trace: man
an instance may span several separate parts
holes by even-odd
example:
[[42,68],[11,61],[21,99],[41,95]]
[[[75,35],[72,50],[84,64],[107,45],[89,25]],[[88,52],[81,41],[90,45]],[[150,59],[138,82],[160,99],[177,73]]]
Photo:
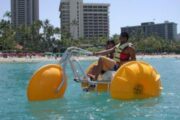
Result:
[[[120,66],[129,61],[131,61],[136,60],[136,56],[135,49],[133,48],[131,43],[128,43],[129,36],[127,32],[122,32],[120,35],[119,40],[119,44],[118,44],[114,47],[110,49],[106,50],[105,50],[98,52],[93,53],[93,55],[105,55],[99,58],[98,63],[96,67],[95,72],[91,73],[88,73],[88,76],[95,80],[97,80],[99,73],[100,75],[102,71],[115,70],[117,70]],[[113,55],[113,59],[112,59],[105,57],[103,57],[106,55],[111,54],[111,53],[115,54]]]

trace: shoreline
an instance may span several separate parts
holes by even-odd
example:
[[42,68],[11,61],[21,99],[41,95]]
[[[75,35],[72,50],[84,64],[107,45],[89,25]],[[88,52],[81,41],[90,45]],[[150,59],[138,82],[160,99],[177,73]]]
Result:
[[[0,57],[0,63],[31,63],[35,62],[33,63],[38,62],[56,62],[57,60],[57,62],[62,58],[58,57],[59,58],[51,57],[42,57],[36,56],[38,57],[31,57],[33,58],[27,57],[20,57],[22,58],[16,57],[8,57],[6,58]],[[177,54],[168,54],[166,55],[137,55],[137,59],[152,58],[175,58],[180,59],[180,54],[176,55]],[[74,57],[75,59],[82,60],[96,60],[99,58],[95,56],[81,56],[79,57]]]

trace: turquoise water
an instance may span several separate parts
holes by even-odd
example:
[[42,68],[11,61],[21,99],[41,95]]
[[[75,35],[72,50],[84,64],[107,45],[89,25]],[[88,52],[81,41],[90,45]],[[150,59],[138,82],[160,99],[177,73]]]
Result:
[[[43,65],[49,62],[33,63],[17,63],[19,64],[8,63],[0,64],[0,120],[64,120],[180,120],[180,60],[173,58],[162,58],[160,59],[144,59],[144,61],[151,63],[158,71],[161,75],[162,84],[164,88],[161,96],[157,98],[153,98],[145,100],[125,101],[120,101],[111,99],[108,93],[86,93],[82,91],[79,84],[72,81],[72,73],[69,68],[67,69],[69,78],[68,84],[68,88],[65,95],[64,99],[59,99],[42,102],[28,102],[26,95],[26,89],[30,78],[34,71]],[[93,61],[85,61],[81,64],[86,67]]]

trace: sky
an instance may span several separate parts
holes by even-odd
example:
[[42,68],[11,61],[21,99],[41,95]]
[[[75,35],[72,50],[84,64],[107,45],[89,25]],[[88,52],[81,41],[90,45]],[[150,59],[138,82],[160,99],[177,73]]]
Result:
[[[178,24],[178,33],[180,33],[180,0],[84,0],[84,3],[109,3],[110,5],[109,15],[110,17],[110,35],[117,34],[121,33],[120,32],[120,27],[131,26],[139,25],[143,22],[150,22],[152,21],[156,23],[161,23],[165,21],[167,21],[174,22]],[[60,21],[59,17],[60,13],[59,12],[59,8],[60,0],[39,0],[40,2],[40,20],[42,20],[49,19],[51,24],[52,24],[56,27],[60,27]],[[0,0],[0,19],[2,19],[3,15],[6,11],[10,11],[10,0]]]

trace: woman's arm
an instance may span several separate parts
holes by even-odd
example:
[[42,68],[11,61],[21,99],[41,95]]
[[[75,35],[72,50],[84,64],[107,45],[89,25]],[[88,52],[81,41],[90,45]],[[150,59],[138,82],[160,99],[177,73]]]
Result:
[[130,60],[131,61],[135,61],[136,59],[136,53],[134,48],[129,48]]
[[93,55],[106,55],[114,52],[115,48],[114,46],[113,48],[106,50],[105,50],[98,52],[93,53]]

